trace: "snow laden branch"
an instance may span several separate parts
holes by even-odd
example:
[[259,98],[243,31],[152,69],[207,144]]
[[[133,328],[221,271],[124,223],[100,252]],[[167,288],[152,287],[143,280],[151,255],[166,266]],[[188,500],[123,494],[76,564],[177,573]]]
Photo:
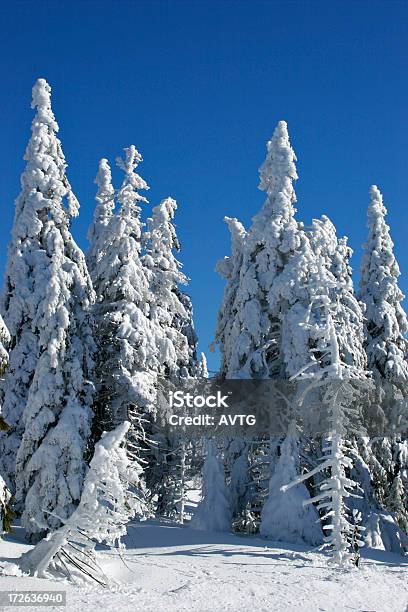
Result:
[[103,543],[120,550],[124,548],[121,538],[126,534],[126,525],[132,517],[143,515],[144,503],[139,487],[142,469],[134,461],[130,462],[123,444],[131,423],[124,422],[111,432],[105,433],[96,446],[85,480],[81,499],[77,508],[58,530],[50,533],[30,551],[22,555],[20,565],[22,570],[38,577],[62,576],[74,581],[77,578],[93,580],[105,586],[108,580],[98,565],[95,549],[96,543]]

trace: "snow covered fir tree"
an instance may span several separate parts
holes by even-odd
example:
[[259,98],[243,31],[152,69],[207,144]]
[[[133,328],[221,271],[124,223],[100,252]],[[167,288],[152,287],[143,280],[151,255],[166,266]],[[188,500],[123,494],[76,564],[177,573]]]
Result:
[[2,452],[6,465],[6,476],[12,481],[12,491],[22,512],[22,521],[29,535],[35,538],[68,517],[79,501],[86,468],[84,456],[87,447],[92,419],[91,407],[93,390],[92,375],[94,346],[90,323],[90,305],[93,300],[93,290],[83,255],[70,234],[70,220],[78,214],[79,205],[72,191],[66,175],[66,164],[60,142],[57,137],[58,127],[51,109],[50,88],[44,79],[39,79],[33,89],[32,107],[37,111],[32,124],[32,135],[25,154],[27,164],[21,179],[22,190],[16,202],[13,236],[9,249],[3,305],[4,318],[10,333],[10,365],[6,372],[2,408],[4,418],[10,428],[2,438]]
[[[9,244],[0,319],[0,534],[9,530],[14,517],[21,522],[28,540],[35,545],[21,560],[21,569],[37,576],[88,577],[105,586],[106,580],[98,565],[96,547],[100,542],[119,549],[129,522],[154,518],[164,523],[207,532],[256,534],[266,540],[313,548],[325,544],[338,565],[357,564],[362,545],[403,554],[408,551],[408,442],[402,423],[408,411],[408,323],[398,281],[400,273],[380,191],[373,185],[368,212],[368,236],[362,257],[359,290],[352,284],[351,249],[327,216],[303,223],[296,208],[297,161],[284,120],[277,123],[258,174],[265,201],[247,228],[235,217],[225,217],[231,239],[230,254],[215,265],[226,284],[214,331],[222,362],[214,378],[217,385],[229,380],[274,382],[293,417],[284,432],[263,431],[251,436],[220,435],[215,431],[194,438],[163,426],[169,413],[163,399],[166,389],[209,384],[205,355],[199,356],[188,279],[178,258],[181,248],[175,221],[177,200],[167,196],[151,207],[145,195],[149,187],[138,171],[143,158],[134,145],[127,146],[112,168],[107,158],[100,159],[96,179],[96,204],[88,235],[89,247],[85,255],[73,239],[72,220],[79,215],[79,204],[71,187],[47,81],[39,78],[32,90],[33,120]],[[368,433],[373,419],[383,427],[375,436]],[[368,428],[357,430],[354,424],[359,418]],[[317,431],[316,424],[326,422],[326,431]]]
[[[11,526],[10,522],[12,517],[10,502],[11,502],[11,495],[10,491],[7,487],[1,472],[0,473],[0,535],[4,532],[9,530]],[[7,348],[10,341],[10,336],[2,318],[0,314],[0,375],[2,378],[8,365],[8,355]],[[9,429],[7,425],[0,413],[0,431],[5,432]]]

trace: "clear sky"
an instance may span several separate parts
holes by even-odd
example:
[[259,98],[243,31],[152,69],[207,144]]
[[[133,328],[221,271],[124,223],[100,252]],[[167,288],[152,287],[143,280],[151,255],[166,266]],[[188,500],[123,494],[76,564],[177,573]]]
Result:
[[[0,200],[2,214],[0,228],[0,271],[4,269],[6,250],[32,116],[30,108],[31,88],[36,77],[46,77],[53,89],[53,108],[60,126],[60,135],[69,167],[69,178],[81,204],[81,212],[72,229],[79,244],[86,249],[86,230],[93,214],[95,187],[93,183],[99,158],[107,156],[112,163],[125,146],[135,143],[145,160],[138,170],[151,186],[148,197],[152,205],[169,194],[179,202],[177,223],[183,249],[180,257],[191,280],[190,288],[201,349],[206,350],[213,335],[223,284],[214,271],[215,262],[229,252],[229,237],[223,216],[237,216],[246,226],[263,202],[263,194],[257,190],[257,170],[265,155],[265,145],[279,119],[286,119],[298,162],[298,218],[306,222],[325,213],[334,221],[340,235],[347,234],[354,250],[353,267],[357,271],[364,237],[369,185],[376,182],[383,191],[401,270],[401,288],[408,293],[407,209],[408,155],[408,2],[392,1],[247,1],[205,0],[139,1],[107,0],[31,1],[11,0],[2,3],[0,21],[1,124],[0,129]],[[217,368],[217,356],[208,355],[211,369]]]

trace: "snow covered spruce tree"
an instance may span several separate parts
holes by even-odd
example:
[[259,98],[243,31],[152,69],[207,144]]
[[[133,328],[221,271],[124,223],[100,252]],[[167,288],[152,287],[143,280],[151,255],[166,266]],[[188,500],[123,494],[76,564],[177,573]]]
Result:
[[209,373],[206,355],[205,354],[204,352],[201,352],[199,362],[199,373],[200,377],[205,379],[209,377]]
[[356,414],[355,400],[356,392],[352,380],[364,380],[365,372],[359,366],[349,362],[349,356],[341,348],[340,338],[344,336],[345,320],[354,327],[355,350],[357,355],[362,352],[362,313],[358,311],[358,302],[350,292],[347,301],[344,294],[347,290],[347,285],[340,282],[329,270],[324,255],[318,251],[309,258],[307,286],[309,294],[303,304],[299,303],[296,313],[298,317],[297,324],[293,328],[296,335],[296,327],[304,328],[309,338],[304,346],[309,346],[309,360],[293,377],[299,381],[310,381],[305,388],[301,388],[300,402],[304,413],[308,412],[306,405],[308,392],[320,385],[322,392],[322,408],[326,413],[329,431],[323,447],[323,460],[319,466],[300,476],[291,483],[282,487],[282,491],[287,491],[316,474],[325,473],[323,480],[320,485],[320,493],[308,500],[304,501],[304,506],[316,502],[318,510],[323,512],[323,528],[328,534],[325,538],[325,543],[331,548],[333,561],[341,565],[351,560],[350,546],[356,528],[351,519],[351,513],[346,504],[346,500],[352,495],[357,484],[348,477],[346,472],[352,468],[352,462],[348,454],[346,439],[350,434],[352,421]]
[[249,441],[241,438],[232,438],[234,439],[224,441],[225,470],[228,481],[228,487],[234,530],[239,531],[246,531],[248,527],[248,519],[250,519],[251,505],[253,497],[252,477],[250,471],[250,446]]
[[[244,255],[246,231],[242,224],[235,218],[225,217],[224,219],[227,224],[231,237],[231,254],[216,263],[216,271],[226,282],[221,306],[218,313],[215,335],[215,342],[219,347],[221,357],[220,376],[224,378],[230,378],[241,367],[236,359],[237,354],[235,348],[241,329],[241,323],[237,310],[237,294],[240,284],[240,277]],[[229,494],[231,502],[232,518],[238,521],[245,529],[247,521],[244,515],[250,499],[250,475],[249,452],[248,446],[244,440],[232,439],[225,442],[225,467],[229,482]]]
[[[235,218],[225,217],[231,237],[231,254],[218,261],[215,269],[221,277],[226,280],[222,302],[218,313],[214,344],[210,346],[210,350],[214,351],[214,345],[218,344],[221,357],[221,362],[219,375],[223,378],[232,377],[235,371],[240,367],[236,359],[235,345],[241,329],[241,323],[237,311],[237,293],[239,288],[241,271],[243,262],[246,231],[242,224]],[[229,484],[228,489],[231,502],[232,519],[245,526],[246,524],[244,513],[250,500],[249,484],[250,480],[249,451],[245,442],[239,439],[225,440],[225,467]]]
[[[384,412],[388,420],[393,420],[392,414],[401,395],[405,397],[408,390],[408,345],[405,335],[408,330],[408,321],[401,304],[404,297],[398,285],[400,270],[393,251],[394,246],[390,234],[390,230],[385,220],[386,211],[381,193],[376,186],[372,186],[370,203],[367,217],[369,230],[361,265],[360,296],[366,307],[365,325],[366,329],[365,345],[369,367],[377,383],[379,409]],[[401,527],[406,530],[408,523],[408,480],[404,476],[408,470],[408,463],[403,459],[407,456],[408,442],[394,436],[378,438],[367,450],[369,466],[372,472],[378,501],[396,516]],[[405,496],[399,496],[401,486],[405,488]]]
[[108,163],[101,162],[98,177],[98,203],[90,233],[92,239],[89,257],[91,275],[96,295],[94,314],[98,352],[96,371],[97,396],[95,410],[101,429],[111,429],[129,415],[133,426],[140,434],[140,415],[151,409],[152,391],[152,373],[157,372],[158,364],[154,333],[149,318],[149,284],[141,256],[141,233],[140,204],[148,201],[138,192],[149,187],[136,172],[136,168],[143,158],[132,144],[125,151],[125,159],[118,158],[117,163],[124,173],[123,183],[116,196],[118,206],[116,212],[112,212],[113,189],[111,185]]
[[107,579],[98,564],[94,550],[96,543],[104,543],[112,547],[124,548],[121,538],[126,534],[126,525],[132,517],[145,515],[143,485],[140,479],[142,470],[136,462],[130,462],[124,446],[125,438],[131,423],[124,422],[111,431],[103,434],[102,438],[98,441],[85,480],[80,502],[77,508],[58,530],[51,533],[21,558],[21,568],[32,575],[44,578],[61,575],[67,579],[82,578],[90,578],[105,586]]
[[[408,532],[408,521],[407,498],[407,486],[403,479],[402,471],[401,469],[393,479],[388,495],[385,501],[387,508],[395,517],[399,525],[406,535]],[[406,541],[408,545],[408,540],[406,540]]]
[[[42,296],[40,292],[34,293],[35,273],[43,268],[40,259],[43,249],[40,236],[47,214],[36,209],[41,201],[52,203],[48,196],[45,181],[56,172],[64,173],[63,193],[66,197],[68,207],[72,214],[76,214],[78,206],[65,175],[65,168],[61,145],[55,135],[59,128],[50,109],[50,89],[44,80],[40,79],[33,88],[32,108],[36,109],[36,114],[32,123],[32,135],[24,156],[27,163],[21,178],[21,191],[16,201],[11,243],[9,245],[4,288],[1,309],[11,336],[10,345],[10,362],[2,392],[2,414],[11,429],[0,437],[0,457],[9,485],[15,490],[15,462],[25,425],[22,418],[38,357],[38,332],[33,327],[33,321],[37,315],[38,306]],[[49,158],[58,160],[49,168],[43,167]]]
[[[3,382],[5,373],[9,364],[8,347],[10,343],[10,334],[0,314],[0,373],[1,381]],[[1,404],[0,407],[0,432],[8,431],[9,427],[3,418]],[[0,475],[3,471],[3,467],[0,460]]]
[[292,423],[290,430],[280,447],[280,455],[275,469],[269,481],[269,495],[265,504],[262,509],[260,531],[261,535],[276,541],[282,541],[300,544],[305,543],[315,546],[322,543],[323,537],[319,516],[315,508],[308,503],[310,495],[305,485],[301,483],[285,492],[282,491],[282,487],[296,480],[300,474],[299,465],[299,441],[295,423]]
[[25,154],[27,164],[22,176],[22,190],[17,200],[12,240],[9,250],[3,308],[11,336],[10,351],[10,367],[6,375],[2,414],[12,429],[2,444],[10,476],[15,471],[17,505],[23,510],[22,521],[29,537],[37,537],[70,515],[79,501],[86,467],[85,459],[92,418],[91,410],[93,387],[91,383],[93,343],[89,321],[89,308],[94,295],[83,255],[70,234],[70,219],[78,214],[79,205],[72,191],[66,175],[66,164],[57,134],[58,127],[51,109],[50,88],[45,79],[39,79],[34,86],[32,107],[37,110],[32,126],[32,135]]
[[92,276],[98,263],[104,254],[104,232],[107,228],[112,217],[115,205],[115,192],[112,181],[111,169],[107,159],[102,158],[99,163],[98,173],[95,179],[98,189],[96,196],[97,204],[95,208],[93,222],[89,228],[87,236],[90,243],[86,258],[89,271]]
[[6,485],[4,480],[0,473],[0,538],[3,533],[9,531],[11,527],[10,521],[13,515],[11,509],[11,494],[9,490]]
[[239,368],[239,363],[234,363],[233,358],[236,354],[234,348],[240,332],[240,321],[237,315],[237,308],[236,299],[240,281],[240,277],[243,261],[246,231],[242,224],[235,218],[224,217],[231,235],[231,255],[225,257],[217,263],[216,270],[221,277],[226,280],[226,284],[222,302],[218,315],[215,336],[215,341],[219,346],[221,357],[221,362],[220,373],[222,377],[229,378],[231,374]]
[[342,360],[347,364],[365,371],[367,367],[367,359],[363,344],[363,328],[362,323],[364,311],[363,306],[356,296],[354,290],[350,260],[353,252],[347,243],[347,237],[337,238],[335,226],[327,216],[323,215],[320,220],[313,220],[311,231],[307,233],[311,247],[317,258],[321,258],[328,270],[331,278],[336,283],[338,299],[342,306],[337,312],[336,327]]
[[[196,356],[197,337],[194,329],[191,300],[181,289],[179,285],[187,285],[188,280],[181,270],[181,266],[174,254],[174,250],[179,251],[180,246],[173,221],[177,205],[174,199],[166,198],[157,206],[153,208],[152,215],[148,220],[148,230],[144,238],[146,253],[143,259],[150,287],[150,319],[154,332],[160,365],[157,375],[176,384],[202,375],[202,370]],[[161,514],[176,518],[183,522],[188,473],[191,477],[191,445],[178,436],[155,436],[153,423],[153,436],[158,446],[153,452],[146,470],[147,483],[152,495],[157,495],[157,511]]]
[[[267,198],[261,210],[253,219],[252,225],[245,237],[245,245],[238,286],[234,302],[234,315],[236,319],[233,325],[238,329],[238,333],[233,335],[230,341],[232,345],[222,340],[221,350],[229,358],[228,371],[228,378],[268,378],[284,375],[281,356],[281,323],[286,304],[277,299],[275,288],[276,279],[282,272],[299,245],[298,224],[294,217],[296,211],[293,205],[297,200],[292,182],[298,178],[295,165],[296,157],[290,144],[286,122],[280,121],[277,126],[271,139],[267,145],[268,154],[260,170],[260,183],[259,188],[267,193]],[[224,271],[221,263],[219,271]],[[243,230],[237,227],[242,235]]]
[[[0,468],[0,536],[4,531],[8,531],[10,527],[10,522],[12,515],[10,506],[11,494],[3,478],[3,468]],[[0,317],[0,377],[2,378],[8,365],[8,356],[7,347],[10,341],[10,336],[1,316]],[[1,405],[0,408],[0,432],[5,432],[8,430],[8,426],[1,415]]]
[[[301,227],[296,220],[294,204],[296,200],[293,182],[298,178],[295,165],[296,157],[290,144],[286,122],[280,121],[267,145],[267,156],[260,170],[260,189],[267,192],[266,200],[260,212],[254,216],[252,225],[246,233],[240,223],[233,219],[228,222],[232,236],[232,252],[230,257],[218,263],[217,270],[227,281],[222,308],[218,318],[216,339],[219,344],[222,358],[222,375],[227,378],[283,378],[287,377],[282,351],[282,326],[289,302],[276,290],[279,279],[284,273],[300,244],[299,232]],[[257,505],[261,504],[267,491],[262,490],[257,492],[259,499]],[[227,464],[234,464],[227,455]],[[235,456],[238,465],[245,465]],[[241,507],[241,514],[246,510]]]
[[180,289],[180,285],[187,285],[188,280],[181,270],[181,265],[175,257],[173,250],[179,251],[180,247],[173,221],[177,205],[176,201],[171,198],[166,198],[157,206],[153,208],[152,217],[148,219],[148,232],[145,238],[146,244],[146,253],[143,260],[149,282],[150,292],[150,319],[155,330],[161,367],[159,373],[172,378],[194,377],[197,373],[198,367],[196,352],[197,339],[192,322],[192,314],[191,303]]
[[230,531],[232,518],[228,490],[225,481],[225,476],[223,462],[218,455],[216,446],[214,440],[206,440],[206,456],[203,469],[203,479],[202,500],[198,505],[190,523],[190,527],[196,529],[215,532]]
[[400,379],[408,380],[408,364],[407,360],[408,346],[404,335],[408,330],[407,318],[401,304],[404,297],[398,285],[399,267],[393,252],[393,244],[388,226],[385,221],[386,209],[383,204],[382,194],[376,186],[371,186],[371,201],[368,210],[368,225],[369,231],[367,241],[364,247],[361,269],[360,296],[366,307],[366,338],[365,342],[369,369],[382,378],[396,381]]

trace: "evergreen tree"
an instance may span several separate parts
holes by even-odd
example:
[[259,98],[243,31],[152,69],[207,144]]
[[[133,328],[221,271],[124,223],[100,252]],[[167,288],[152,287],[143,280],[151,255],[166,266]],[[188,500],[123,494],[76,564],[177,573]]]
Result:
[[112,217],[115,205],[115,191],[112,184],[111,170],[107,159],[103,158],[99,163],[98,173],[94,181],[98,186],[96,197],[97,204],[94,213],[93,222],[89,228],[87,236],[90,244],[86,258],[89,271],[92,278],[94,275],[94,271],[100,260],[104,255],[104,249],[106,246],[104,243],[104,232],[107,228]]
[[276,541],[282,541],[300,544],[305,543],[314,546],[322,543],[323,539],[319,516],[315,508],[308,503],[310,496],[306,487],[302,482],[285,492],[280,489],[298,478],[299,472],[298,458],[299,454],[299,442],[296,428],[293,424],[280,448],[280,456],[274,472],[270,479],[269,486],[269,496],[262,510],[260,530],[261,535]]
[[260,170],[260,189],[267,192],[267,198],[261,210],[253,219],[253,223],[245,238],[245,246],[238,287],[234,301],[234,309],[237,313],[236,327],[239,332],[232,338],[232,346],[227,346],[223,350],[229,357],[228,373],[230,378],[267,378],[285,375],[282,371],[281,340],[281,324],[286,308],[286,304],[275,291],[277,279],[283,274],[290,259],[299,246],[299,227],[294,217],[296,211],[293,205],[296,199],[293,183],[297,178],[295,163],[296,159],[294,152],[290,145],[286,122],[280,121],[267,145],[268,152],[266,159]]
[[[8,531],[10,527],[11,510],[10,506],[11,496],[10,492],[2,476],[3,471],[0,468],[0,536],[4,531]],[[7,347],[10,341],[10,336],[1,316],[0,317],[0,376],[3,377],[3,376],[8,364],[8,356]],[[0,432],[5,432],[8,430],[8,426],[1,416],[1,405],[0,408]]]
[[[237,220],[227,220],[232,236],[232,255],[218,263],[217,270],[227,281],[222,308],[218,317],[216,340],[220,346],[222,363],[221,375],[228,378],[281,378],[286,376],[283,354],[282,326],[289,305],[282,292],[275,291],[282,277],[286,277],[286,270],[300,245],[300,227],[296,220],[294,204],[296,199],[293,183],[297,178],[295,163],[296,157],[290,144],[286,123],[282,120],[277,126],[271,139],[267,144],[267,156],[260,170],[260,189],[267,193],[266,200],[260,212],[254,216],[252,225],[247,233]],[[250,471],[258,470],[257,461],[250,460]],[[254,502],[258,507],[263,501],[264,491],[258,491],[260,499]],[[258,475],[252,472],[249,480],[259,480]],[[257,455],[256,444],[250,451]],[[242,506],[240,515],[247,510]],[[262,446],[264,442],[260,440],[258,445]],[[227,463],[232,463],[227,455]]]
[[[144,239],[146,251],[143,261],[149,282],[150,292],[150,319],[154,332],[160,366],[157,374],[175,383],[201,375],[201,370],[196,355],[197,337],[194,329],[191,299],[180,289],[180,285],[186,285],[188,280],[181,270],[181,265],[176,258],[173,251],[180,251],[180,246],[173,221],[177,205],[175,199],[167,198],[153,208],[152,217],[148,219],[148,231]],[[157,509],[159,513],[183,522],[186,497],[187,474],[191,476],[192,445],[187,443],[178,436],[165,437],[161,436],[153,436],[158,446],[150,457],[146,471],[147,483],[152,495],[158,498]]]
[[174,256],[173,249],[179,251],[180,247],[173,221],[177,205],[175,199],[167,198],[154,208],[152,216],[148,221],[148,233],[145,239],[146,245],[146,254],[143,259],[147,272],[150,290],[150,318],[155,332],[160,364],[159,373],[174,379],[192,376],[196,375],[198,366],[196,355],[196,347],[197,339],[194,332],[190,338],[191,333],[194,329],[192,323],[191,302],[183,298],[179,285],[186,285],[188,281],[186,276],[181,271],[181,265]]
[[[299,327],[305,331],[307,340],[301,342],[310,352],[304,352],[305,362],[294,378],[301,381],[311,381],[306,388],[300,388],[302,411],[308,413],[306,404],[307,392],[318,384],[323,388],[322,405],[327,411],[329,431],[323,447],[323,462],[318,466],[281,488],[285,491],[324,470],[328,472],[320,485],[320,493],[305,502],[306,506],[317,501],[319,511],[324,511],[323,528],[328,532],[324,539],[326,544],[331,548],[333,561],[341,565],[351,559],[350,548],[354,530],[346,500],[352,495],[357,484],[346,475],[353,465],[345,441],[350,432],[350,426],[355,410],[354,403],[355,391],[349,379],[364,379],[365,373],[359,365],[362,342],[362,315],[357,302],[345,283],[328,269],[325,253],[318,250],[314,253],[306,248],[301,268],[306,271],[307,278],[306,283],[307,293],[302,301],[296,303],[291,327],[295,336]],[[341,349],[340,339],[354,334],[356,364],[349,362],[348,353]],[[352,327],[346,332],[345,328],[346,322]]]
[[408,533],[408,509],[407,490],[400,473],[398,473],[393,480],[386,502],[387,508],[395,514],[397,522],[407,535]]
[[133,433],[137,438],[140,433],[140,415],[152,410],[153,392],[153,373],[158,371],[159,363],[149,308],[150,301],[149,282],[142,258],[140,204],[148,201],[138,192],[149,188],[146,183],[136,172],[136,168],[143,158],[132,144],[125,151],[125,159],[118,158],[117,163],[124,173],[122,185],[116,194],[117,208],[113,213],[114,193],[108,164],[102,159],[97,179],[98,191],[94,221],[89,231],[91,238],[91,248],[88,257],[96,298],[94,314],[98,352],[96,371],[97,394],[95,408],[98,430],[95,434],[96,440],[104,429],[109,430],[126,418],[131,418]]
[[44,578],[56,576],[71,578],[76,576],[91,578],[103,584],[106,577],[99,568],[94,551],[96,543],[104,543],[112,547],[125,548],[120,539],[126,534],[126,525],[133,516],[144,516],[145,510],[142,484],[140,479],[142,468],[134,462],[131,463],[123,446],[130,423],[124,422],[111,431],[104,434],[97,444],[86,476],[80,502],[77,508],[58,530],[51,533],[27,553],[23,554],[21,561],[22,568],[30,574]]
[[[240,317],[238,295],[245,252],[246,231],[242,224],[235,218],[225,217],[231,237],[231,255],[225,257],[217,262],[216,270],[220,276],[226,280],[222,303],[218,314],[215,335],[215,343],[219,345],[221,356],[220,377],[225,378],[234,378],[241,366],[239,354],[236,349],[240,335],[242,322]],[[249,484],[250,480],[248,450],[244,442],[238,439],[232,439],[225,446],[225,461],[227,472],[229,476],[229,493],[231,501],[232,517],[236,524],[242,525],[244,513],[250,498]],[[214,345],[211,345],[210,350],[214,350]]]
[[199,371],[198,373],[201,378],[209,378],[209,374],[206,356],[204,352],[201,352],[200,356],[199,367]]
[[[387,211],[383,203],[382,194],[376,186],[371,186],[371,199],[367,215],[369,235],[365,244],[361,267],[360,296],[366,307],[365,323],[366,329],[365,345],[369,367],[378,385],[377,403],[379,412],[384,412],[388,420],[393,420],[392,413],[401,393],[406,394],[408,378],[408,346],[405,335],[408,330],[408,321],[401,304],[404,297],[398,285],[400,270],[393,251],[394,246],[390,234],[390,229],[385,220]],[[408,497],[408,485],[403,483],[402,472],[407,469],[408,465],[401,461],[400,444],[408,444],[394,437],[382,437],[370,447],[371,453],[369,464],[376,475],[377,500],[397,516],[400,526],[405,530],[408,524],[408,509],[404,499]],[[401,486],[405,486],[405,496],[398,495]]]
[[248,441],[239,438],[235,438],[230,441],[226,448],[225,454],[226,464],[226,468],[229,473],[229,486],[228,488],[232,514],[233,519],[239,522],[242,517],[242,513],[247,507],[252,500],[249,448]]
[[13,474],[14,464],[13,456],[16,452],[16,500],[20,507],[24,507],[22,521],[29,537],[36,537],[71,514],[79,500],[86,466],[84,458],[86,452],[92,417],[92,355],[94,348],[89,321],[89,310],[93,292],[83,255],[70,234],[70,219],[77,215],[79,206],[67,179],[65,159],[57,135],[58,127],[51,109],[50,88],[44,79],[39,79],[33,89],[33,107],[37,111],[32,126],[32,135],[25,154],[27,165],[22,176],[22,191],[17,200],[12,242],[10,246],[3,305],[11,336],[10,368],[6,375],[3,410],[4,417],[12,429],[3,446],[9,473]]
[[285,272],[280,278],[274,290],[282,296],[290,306],[284,321],[282,348],[287,375],[292,376],[308,363],[310,358],[310,338],[307,328],[298,326],[300,310],[307,308],[310,295],[308,288],[310,280],[310,271],[316,268],[316,261],[320,262],[331,283],[336,283],[336,301],[341,304],[336,313],[336,330],[342,362],[347,365],[356,367],[364,371],[366,367],[366,357],[363,345],[363,312],[361,306],[354,293],[351,268],[349,263],[352,253],[345,237],[337,239],[335,227],[328,217],[323,216],[321,220],[313,220],[310,230],[298,232],[300,244],[296,253],[287,266]]
[[0,376],[3,377],[7,369],[9,361],[8,354],[8,348],[10,341],[10,334],[0,314]]
[[228,491],[225,481],[225,476],[223,463],[219,457],[213,440],[208,440],[206,444],[206,457],[203,469],[203,478],[202,499],[198,506],[190,523],[191,528],[207,531],[215,532],[222,531],[230,531],[231,527],[231,512]]
[[393,252],[393,244],[388,226],[385,221],[386,209],[383,204],[382,194],[376,186],[371,186],[371,201],[368,210],[368,225],[369,231],[361,266],[360,295],[366,306],[366,338],[365,345],[368,358],[368,364],[371,371],[380,378],[395,380],[408,380],[407,343],[404,335],[408,330],[408,324],[406,316],[401,304],[404,296],[398,286],[399,268]]
[[[233,378],[235,374],[241,368],[236,346],[241,330],[241,321],[238,310],[238,294],[244,255],[246,231],[243,225],[235,218],[225,217],[224,220],[227,224],[231,237],[231,254],[216,263],[216,271],[226,282],[222,302],[218,314],[215,335],[215,342],[219,347],[221,358],[219,374],[222,378]],[[237,523],[242,524],[243,515],[250,498],[249,484],[250,480],[249,450],[243,440],[233,439],[227,442],[225,446],[225,465],[229,479],[228,489],[231,502],[232,519]],[[214,344],[209,348],[214,351]]]
[[22,418],[39,355],[38,341],[39,335],[34,322],[38,317],[38,312],[43,296],[36,286],[43,272],[44,264],[42,260],[44,253],[43,237],[48,213],[60,222],[64,216],[77,216],[79,205],[72,191],[65,172],[66,166],[60,142],[56,136],[59,129],[51,109],[50,98],[50,88],[44,79],[39,79],[33,89],[32,108],[37,111],[32,124],[32,134],[24,156],[27,163],[21,178],[21,191],[16,201],[12,238],[9,246],[4,291],[2,298],[2,312],[11,336],[10,345],[10,362],[2,392],[2,413],[10,428],[0,441],[0,455],[8,481],[14,488],[16,456],[26,424]]
[[10,524],[11,512],[10,504],[11,500],[11,494],[4,481],[0,473],[0,538],[3,533],[9,531],[11,526]]
[[223,300],[218,314],[217,325],[215,335],[215,342],[219,345],[221,356],[221,363],[220,372],[221,376],[228,378],[240,368],[239,363],[235,362],[236,354],[234,347],[240,332],[240,321],[238,317],[236,300],[244,254],[246,232],[242,224],[235,218],[224,217],[231,235],[231,255],[218,262],[216,268],[219,275],[227,281],[224,291]]

